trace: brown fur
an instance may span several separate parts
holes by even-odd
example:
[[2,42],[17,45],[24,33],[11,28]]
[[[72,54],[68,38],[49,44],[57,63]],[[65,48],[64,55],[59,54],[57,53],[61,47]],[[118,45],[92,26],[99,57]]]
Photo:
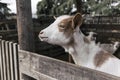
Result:
[[[72,17],[65,19],[61,21],[58,25],[59,26],[59,30],[60,32],[64,32],[65,36],[68,37],[72,35],[74,31],[74,29],[72,27]],[[62,27],[62,28],[61,29],[61,27]],[[65,29],[62,29],[63,28]]]
[[75,16],[71,16],[71,17],[63,20],[58,24],[59,30],[60,32],[64,32],[67,38],[68,37],[69,37],[73,34],[76,27],[81,25],[82,23],[82,15],[79,13],[78,12]]
[[105,63],[105,60],[106,62],[109,58],[114,57],[112,54],[106,52],[101,50],[102,51],[100,51],[96,54],[94,59],[94,63],[96,67],[100,67],[101,65]]
[[77,26],[81,26],[83,19],[81,14],[79,13],[77,13],[74,17],[72,23],[73,21],[73,26],[71,27],[76,28]]
[[[62,20],[58,25],[59,30],[60,32],[64,32],[65,36],[68,38],[69,37],[70,38],[71,37],[71,38],[68,44],[69,45],[73,45],[74,43],[74,38],[72,37],[70,36],[72,36],[75,30],[76,26],[80,26],[82,23],[82,18],[81,14],[76,14],[78,15],[72,16],[69,18]],[[89,40],[86,38],[84,38],[84,41],[87,43],[89,43]]]

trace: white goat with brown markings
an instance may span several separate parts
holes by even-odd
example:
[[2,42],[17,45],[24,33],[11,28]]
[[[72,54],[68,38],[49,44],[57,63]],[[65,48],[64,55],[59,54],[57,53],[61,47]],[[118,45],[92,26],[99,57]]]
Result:
[[90,42],[86,37],[81,31],[79,28],[80,25],[81,27],[82,21],[82,15],[79,13],[78,13],[74,16],[72,16],[66,15],[58,17],[52,24],[40,32],[39,35],[40,40],[43,41],[53,44],[59,45],[63,47],[67,53],[68,52],[70,53],[73,58],[75,64],[86,67],[97,70],[108,73],[114,75],[115,75],[120,77],[120,60],[111,54],[101,48],[93,42]]

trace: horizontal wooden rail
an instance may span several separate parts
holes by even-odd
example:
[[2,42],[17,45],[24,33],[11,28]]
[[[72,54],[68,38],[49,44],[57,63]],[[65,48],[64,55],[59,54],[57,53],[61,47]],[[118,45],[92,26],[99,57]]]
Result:
[[105,73],[90,69],[82,67],[75,65],[65,62],[54,59],[47,57],[39,55],[35,53],[25,51],[21,50],[19,50],[20,67],[20,70],[21,74],[24,74],[34,78],[36,80],[120,80],[120,78],[115,76],[111,75]]

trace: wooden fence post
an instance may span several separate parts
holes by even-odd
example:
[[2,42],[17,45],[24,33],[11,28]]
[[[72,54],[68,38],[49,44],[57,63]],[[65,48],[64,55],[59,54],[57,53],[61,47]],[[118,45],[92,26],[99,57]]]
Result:
[[20,49],[30,51],[32,51],[33,53],[34,49],[34,45],[35,47],[34,42],[33,27],[32,23],[32,19],[31,6],[31,0],[16,0],[17,8],[17,23],[18,33],[18,37],[19,41]]

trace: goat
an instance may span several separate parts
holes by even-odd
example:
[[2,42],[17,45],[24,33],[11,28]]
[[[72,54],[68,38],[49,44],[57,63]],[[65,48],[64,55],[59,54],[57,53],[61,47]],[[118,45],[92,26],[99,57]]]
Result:
[[79,27],[81,26],[82,22],[82,15],[79,13],[77,13],[77,14],[73,16],[65,15],[59,17],[50,25],[46,28],[40,31],[39,36],[40,40],[43,41],[47,42],[51,44],[58,45],[62,46],[65,50],[67,52],[72,56],[75,63],[76,64],[81,66],[90,68],[96,70],[108,73],[114,75],[119,76],[120,78],[120,68],[119,70],[120,64],[120,60],[111,54],[101,48],[97,45],[96,46],[95,42],[90,42],[86,37],[81,31]]

